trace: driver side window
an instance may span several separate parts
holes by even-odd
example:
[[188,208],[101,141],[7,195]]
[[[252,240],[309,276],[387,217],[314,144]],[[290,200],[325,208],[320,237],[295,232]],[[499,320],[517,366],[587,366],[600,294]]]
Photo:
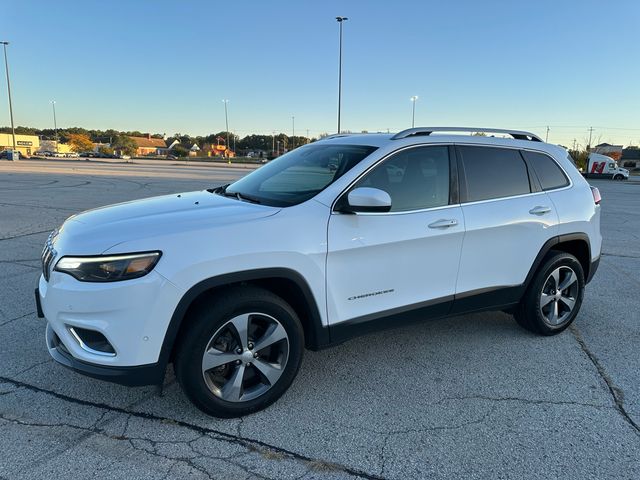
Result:
[[392,206],[390,212],[397,212],[418,210],[443,206],[449,204],[449,150],[447,146],[427,146],[407,149],[394,155],[377,166],[357,183],[354,188],[361,187],[368,187],[377,188],[390,194]]

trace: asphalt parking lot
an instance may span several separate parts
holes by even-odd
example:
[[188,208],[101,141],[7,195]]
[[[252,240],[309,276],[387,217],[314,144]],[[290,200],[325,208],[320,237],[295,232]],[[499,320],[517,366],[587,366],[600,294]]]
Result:
[[592,181],[603,192],[603,256],[597,275],[587,289],[582,309],[574,326],[559,336],[544,339],[521,330],[507,313],[481,313],[425,323],[356,339],[330,350],[306,353],[299,375],[289,391],[273,407],[242,419],[220,420],[205,416],[186,400],[169,371],[163,389],[122,387],[83,377],[53,363],[44,346],[44,321],[36,317],[32,291],[40,271],[39,255],[47,234],[71,214],[93,207],[161,194],[206,188],[228,182],[244,174],[245,170],[212,166],[126,165],[50,160],[0,164],[0,478],[204,478],[227,479],[260,478],[387,478],[519,478],[640,479],[640,182]]

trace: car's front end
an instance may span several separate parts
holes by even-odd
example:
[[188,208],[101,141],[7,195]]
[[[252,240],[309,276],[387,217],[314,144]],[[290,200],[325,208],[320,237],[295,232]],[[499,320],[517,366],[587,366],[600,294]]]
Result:
[[170,321],[169,317],[180,297],[180,290],[154,269],[161,258],[161,252],[157,251],[112,255],[73,255],[68,241],[56,241],[66,233],[53,232],[47,241],[42,254],[43,273],[40,277],[36,293],[39,312],[47,320],[46,343],[52,357],[58,362],[88,375],[130,385],[154,384],[161,381],[165,366],[157,364],[164,335],[157,327]]
[[214,229],[227,223],[273,214],[275,210],[229,199],[204,191],[146,199],[93,210],[71,217],[48,237],[42,253],[42,272],[36,290],[37,312],[47,320],[46,344],[52,357],[61,364],[90,376],[131,385],[161,383],[168,358],[163,351],[165,335],[177,306],[188,287],[168,278],[174,270],[197,263],[197,255],[211,255],[213,244],[194,250],[185,247],[184,238],[210,238]]

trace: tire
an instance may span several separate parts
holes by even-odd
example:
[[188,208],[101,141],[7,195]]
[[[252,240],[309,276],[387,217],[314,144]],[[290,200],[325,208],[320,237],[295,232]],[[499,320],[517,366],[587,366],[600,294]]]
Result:
[[[543,335],[554,335],[563,331],[573,322],[579,311],[583,300],[585,283],[583,269],[579,261],[573,255],[563,252],[551,251],[534,276],[514,314],[516,320],[518,324],[529,331]],[[557,290],[558,282],[560,286],[567,285],[561,290]]]
[[239,417],[264,409],[277,400],[290,386],[296,375],[302,360],[304,347],[304,336],[301,324],[294,310],[282,299],[269,291],[251,286],[242,286],[214,295],[199,305],[186,321],[186,326],[179,340],[175,364],[176,376],[186,395],[199,409],[210,415],[223,418]]
[[624,176],[622,175],[616,175],[612,178],[617,181],[621,181],[624,180]]

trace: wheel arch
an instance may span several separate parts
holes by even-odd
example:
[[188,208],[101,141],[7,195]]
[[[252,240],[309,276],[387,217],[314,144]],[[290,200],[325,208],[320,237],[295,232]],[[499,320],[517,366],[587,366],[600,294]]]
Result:
[[588,236],[584,233],[571,233],[557,236],[550,239],[545,243],[539,252],[525,280],[524,286],[526,291],[534,276],[551,250],[568,253],[576,257],[582,266],[586,284],[591,279],[590,275],[591,263],[591,250]]
[[323,327],[317,303],[307,282],[302,275],[293,270],[285,268],[268,268],[223,274],[203,280],[191,287],[183,296],[175,309],[166,332],[160,354],[159,363],[165,367],[173,358],[175,346],[191,310],[212,296],[227,289],[249,284],[261,287],[272,292],[285,300],[296,312],[301,321],[304,331],[306,348],[315,350],[330,343],[329,328]]

